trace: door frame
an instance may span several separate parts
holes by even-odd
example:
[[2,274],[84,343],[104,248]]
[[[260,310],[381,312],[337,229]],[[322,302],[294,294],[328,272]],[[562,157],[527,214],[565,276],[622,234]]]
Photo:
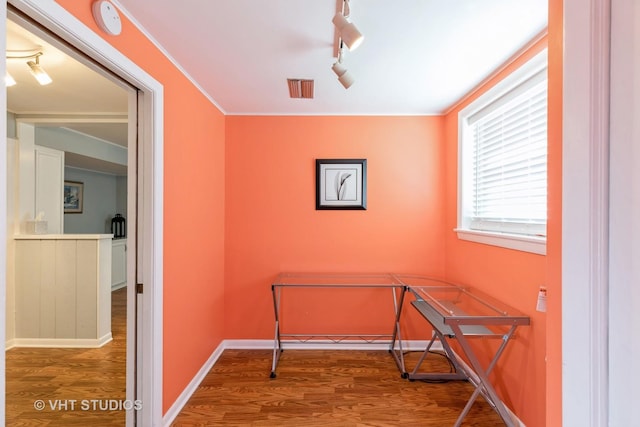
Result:
[[[7,3],[85,54],[90,58],[139,90],[138,103],[138,156],[136,168],[138,172],[138,189],[142,194],[129,200],[137,203],[138,223],[143,225],[137,236],[138,245],[146,250],[139,251],[142,256],[136,260],[138,251],[128,251],[128,286],[127,319],[136,319],[135,304],[139,309],[139,324],[136,331],[136,322],[127,322],[127,360],[126,399],[140,399],[143,408],[137,413],[137,421],[139,425],[157,426],[162,424],[162,369],[163,205],[163,86],[144,70],[125,56],[54,1],[30,0],[9,0],[0,5],[1,32],[0,41],[6,44]],[[6,319],[6,276],[0,273],[0,349],[4,354]],[[5,420],[5,357],[0,359],[0,419]],[[0,241],[6,241],[6,200],[0,197]],[[6,138],[6,91],[1,91],[0,133]],[[6,185],[7,164],[6,153],[0,150],[0,185]],[[0,245],[0,271],[6,271],[6,245]],[[135,284],[141,279],[144,284],[144,293],[135,295]],[[133,412],[127,412],[127,425],[131,427],[135,422]],[[4,55],[0,62],[0,74],[6,71],[6,59]],[[133,336],[138,336],[138,356],[136,360],[136,343]],[[130,155],[129,162],[136,161],[136,155]],[[137,380],[133,368],[137,367]]]
[[634,256],[639,248],[640,232],[637,222],[640,207],[638,162],[640,127],[634,119],[638,113],[640,94],[637,74],[639,70],[640,8],[635,0],[564,0],[563,151],[562,294],[562,419],[565,425],[598,426],[626,426],[637,422],[637,387],[640,347],[631,335],[632,326],[638,324],[640,300],[640,269]]

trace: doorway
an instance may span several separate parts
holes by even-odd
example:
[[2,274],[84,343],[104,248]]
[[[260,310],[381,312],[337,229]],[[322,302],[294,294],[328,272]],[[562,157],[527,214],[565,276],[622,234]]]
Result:
[[[55,42],[36,35],[37,29],[24,19],[11,13],[7,22],[7,71],[17,84],[7,88],[8,119],[18,139],[8,144],[9,177],[12,199],[8,200],[7,291],[6,414],[6,423],[10,425],[39,420],[66,420],[95,418],[99,424],[125,425],[126,410],[118,410],[121,405],[133,406],[126,401],[126,262],[117,263],[119,253],[126,253],[126,239],[111,239],[110,220],[118,213],[127,217],[127,175],[135,176],[135,166],[128,165],[128,145],[135,151],[135,138],[129,145],[128,126],[136,127],[135,106],[128,106],[129,98],[136,99],[137,91],[92,64],[88,66],[55,46]],[[34,55],[52,81],[49,85],[40,85],[32,76],[25,61]],[[43,240],[32,240],[29,219],[42,216],[37,237]],[[40,268],[40,278],[31,279],[29,271]],[[62,197],[68,188],[75,190],[73,198]],[[110,262],[110,269],[100,267]]]
[[[138,126],[129,126],[129,133],[137,143],[137,149],[128,151],[127,164],[137,169],[137,180],[129,180],[127,204],[138,208],[130,211],[127,225],[129,238],[136,237],[129,243],[127,277],[127,315],[126,400],[133,402],[138,400],[143,403],[134,411],[126,410],[127,425],[155,425],[161,421],[162,365],[161,345],[162,325],[161,299],[162,293],[161,279],[162,249],[162,86],[121,54],[91,32],[78,21],[53,2],[49,3],[28,0],[11,2],[16,8],[15,12],[45,29],[42,33],[55,34],[65,47],[73,46],[80,55],[90,59],[109,73],[138,88],[138,92],[129,96],[129,103],[137,104]],[[6,238],[6,200],[0,202],[0,238]],[[0,329],[5,332],[6,308],[2,303],[0,315]],[[6,277],[0,277],[0,292],[6,292]],[[0,176],[6,176],[6,161],[1,161],[0,166]],[[0,252],[3,271],[7,268],[5,252]],[[0,117],[0,128],[6,132],[6,117]],[[144,293],[136,293],[137,284],[144,284]],[[0,380],[4,385],[5,369],[0,370]],[[2,4],[0,11],[6,12],[6,3]],[[0,406],[4,412],[4,401]]]

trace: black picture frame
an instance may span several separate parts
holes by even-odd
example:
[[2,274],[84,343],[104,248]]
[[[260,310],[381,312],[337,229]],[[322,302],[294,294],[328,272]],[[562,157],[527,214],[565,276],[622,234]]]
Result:
[[84,185],[82,182],[72,181],[64,181],[64,198],[63,202],[64,208],[64,213],[83,213],[83,189]]
[[367,159],[316,159],[316,210],[367,210]]

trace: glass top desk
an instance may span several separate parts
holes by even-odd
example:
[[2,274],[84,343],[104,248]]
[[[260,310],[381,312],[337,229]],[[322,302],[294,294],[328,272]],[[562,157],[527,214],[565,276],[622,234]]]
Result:
[[[287,272],[279,274],[273,282],[271,287],[272,291],[275,317],[275,332],[273,356],[271,372],[271,378],[275,378],[277,364],[286,343],[311,343],[320,342],[336,344],[341,343],[353,343],[354,340],[363,343],[389,345],[389,350],[401,372],[405,372],[399,319],[405,294],[406,286],[397,279],[395,275],[388,273],[300,273]],[[308,333],[293,333],[283,331],[282,317],[284,308],[283,293],[291,293],[291,299],[287,299],[287,304],[299,306],[309,304],[306,299],[298,298],[294,293],[294,288],[311,291],[315,294],[311,297],[313,305],[323,305],[314,297],[320,297],[323,292],[330,292],[338,301],[342,298],[359,298],[367,295],[367,290],[387,290],[392,300],[392,310],[387,311],[389,329],[383,332],[374,334],[362,333],[320,333],[316,330]],[[331,323],[333,314],[329,309],[320,314],[319,322],[326,324],[312,326],[321,328]],[[339,292],[348,289],[356,290],[356,292]],[[354,325],[341,325],[346,329]],[[365,302],[367,309],[372,307]],[[357,312],[351,314],[357,317]],[[379,315],[384,316],[384,312]]]
[[[458,379],[470,381],[476,388],[454,426],[459,426],[479,394],[483,395],[499,414],[507,426],[517,425],[498,396],[488,377],[518,326],[531,324],[529,317],[490,296],[470,287],[465,287],[421,276],[397,275],[396,278],[407,286],[407,290],[416,298],[410,304],[433,326],[433,336],[412,372],[407,375],[409,379],[453,380]],[[419,369],[435,340],[439,340],[446,355],[456,369],[454,373],[420,373]],[[486,368],[482,366],[468,340],[473,337],[497,338],[502,340],[495,354]],[[464,363],[453,351],[448,343],[448,339],[456,339],[469,364]]]

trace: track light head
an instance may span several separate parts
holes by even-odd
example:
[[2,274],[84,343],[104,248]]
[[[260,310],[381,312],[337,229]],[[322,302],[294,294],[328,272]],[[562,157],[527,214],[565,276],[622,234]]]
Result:
[[15,80],[7,70],[5,77],[5,85],[6,87],[10,87],[16,85],[16,81]]
[[354,24],[349,22],[341,12],[337,12],[332,21],[336,27],[344,44],[348,47],[350,51],[357,49],[363,41],[364,37],[359,31]]
[[355,81],[352,75],[347,71],[345,71],[340,77],[339,75],[338,81],[342,84],[345,89],[348,89],[354,82]]
[[334,63],[332,67],[333,72],[338,76],[338,81],[342,84],[345,89],[348,89],[355,81],[352,75],[348,72],[346,68],[341,62],[341,55],[336,63]]
[[39,56],[35,56],[35,62],[31,61],[28,61],[27,64],[30,68],[32,74],[41,85],[46,85],[52,82],[51,78],[44,70],[39,64]]
[[335,74],[339,77],[343,75],[343,74],[347,72],[347,69],[339,62],[337,62],[333,64],[332,69]]

